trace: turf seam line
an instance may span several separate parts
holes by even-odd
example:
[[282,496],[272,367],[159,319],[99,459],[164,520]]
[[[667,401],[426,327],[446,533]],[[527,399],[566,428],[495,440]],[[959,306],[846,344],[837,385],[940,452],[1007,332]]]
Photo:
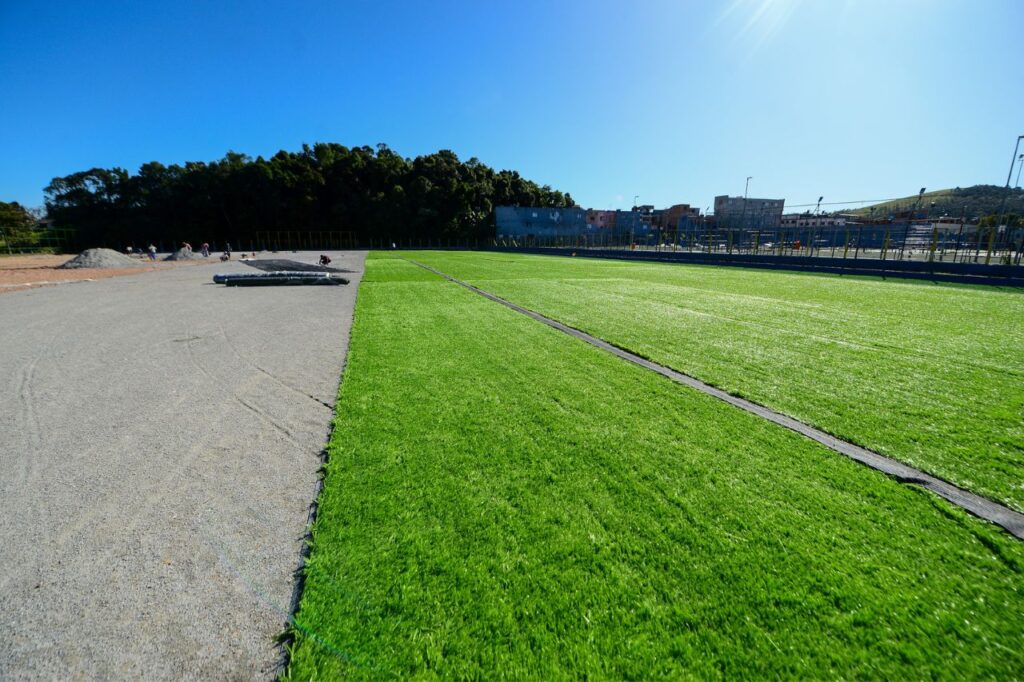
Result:
[[416,261],[404,259],[411,263],[490,300],[627,361],[652,371],[678,383],[697,390],[800,434],[842,455],[889,476],[902,484],[919,486],[978,517],[1000,526],[1016,538],[1024,540],[1024,515],[1010,508],[966,490],[944,480],[891,458],[843,440],[798,420],[722,390],[681,372],[657,363],[599,338],[506,300]]

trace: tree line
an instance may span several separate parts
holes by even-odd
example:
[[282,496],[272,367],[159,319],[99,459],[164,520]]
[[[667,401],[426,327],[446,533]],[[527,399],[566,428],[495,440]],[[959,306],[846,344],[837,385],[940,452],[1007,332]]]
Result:
[[346,233],[357,245],[393,241],[409,244],[436,242],[469,243],[494,237],[494,206],[502,205],[574,207],[571,195],[525,179],[513,170],[496,171],[473,158],[463,162],[449,149],[408,160],[385,146],[349,148],[336,143],[316,143],[297,152],[281,151],[267,159],[229,152],[220,160],[167,166],[155,161],[142,165],[134,175],[121,168],[93,169],[55,178],[44,190],[47,214],[57,227],[74,228],[75,249],[99,246],[118,248],[149,243],[177,244],[181,242],[222,244],[233,241],[241,247],[257,240],[257,234],[312,231]]

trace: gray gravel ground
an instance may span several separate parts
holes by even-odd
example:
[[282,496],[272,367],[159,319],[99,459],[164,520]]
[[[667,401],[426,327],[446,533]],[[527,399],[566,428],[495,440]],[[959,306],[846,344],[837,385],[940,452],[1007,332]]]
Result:
[[[213,272],[251,271],[239,263],[204,265],[0,294],[0,679],[23,678],[266,678],[276,674],[281,652],[272,639],[285,625],[304,530],[346,351],[356,291],[366,253],[330,253],[337,266],[356,271],[349,286],[228,288],[210,283]],[[283,258],[314,262],[318,254],[281,254]]]

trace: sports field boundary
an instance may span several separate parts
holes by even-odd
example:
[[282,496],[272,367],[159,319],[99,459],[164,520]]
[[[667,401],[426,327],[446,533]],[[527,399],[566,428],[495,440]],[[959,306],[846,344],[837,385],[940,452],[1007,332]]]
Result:
[[487,251],[503,253],[518,253],[562,257],[575,257],[688,265],[731,267],[870,277],[1018,288],[1024,287],[1024,267],[1015,265],[930,261],[904,261],[858,258],[842,258],[818,256],[791,256],[757,255],[745,253],[712,253],[642,249],[632,250],[577,247],[525,247],[489,247]]
[[349,362],[350,346],[360,288],[365,270],[365,257],[360,270],[337,270],[338,272],[353,273],[356,278],[355,291],[350,322],[344,335],[345,352],[334,393],[334,401],[332,405],[311,395],[306,396],[331,411],[331,420],[326,430],[324,443],[318,454],[319,464],[317,477],[309,507],[296,567],[293,574],[293,584],[284,626],[276,638],[280,651],[273,680],[281,680],[288,674],[292,659],[292,648],[296,640],[296,634],[301,633],[309,637],[321,647],[336,653],[333,646],[320,638],[317,634],[304,626],[297,619],[306,585],[307,571],[313,548],[314,532],[321,499],[326,483],[327,469],[330,458],[330,445],[335,431],[338,427],[338,410],[341,400],[341,392]]
[[429,266],[410,259],[403,259],[492,301],[634,364],[659,374],[675,382],[692,388],[807,437],[842,455],[891,477],[901,483],[919,486],[978,517],[1000,526],[1016,538],[1024,540],[1024,515],[1003,505],[963,489],[949,482],[893,459],[841,439],[786,415],[730,393],[582,331],[490,293]]

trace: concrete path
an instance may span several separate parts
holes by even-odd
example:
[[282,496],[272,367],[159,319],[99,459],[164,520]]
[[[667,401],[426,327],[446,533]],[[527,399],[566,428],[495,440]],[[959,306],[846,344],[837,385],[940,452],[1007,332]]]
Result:
[[[0,295],[0,678],[176,678],[245,679],[273,677],[282,655],[273,638],[285,627],[308,510],[315,490],[320,453],[328,433],[365,253],[331,253],[335,266],[358,271],[349,286],[228,288],[210,283],[214,271],[248,271],[241,263],[204,265]],[[312,262],[318,254],[282,254],[287,258]]]

